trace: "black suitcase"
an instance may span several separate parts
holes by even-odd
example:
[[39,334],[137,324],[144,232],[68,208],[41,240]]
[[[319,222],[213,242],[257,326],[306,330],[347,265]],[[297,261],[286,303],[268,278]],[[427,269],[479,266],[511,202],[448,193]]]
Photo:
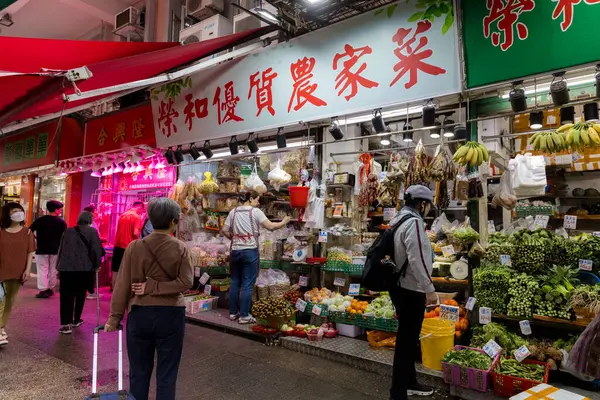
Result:
[[98,272],[96,272],[96,279],[97,309],[97,326],[94,330],[93,362],[92,377],[92,393],[86,400],[102,399],[105,400],[136,400],[133,396],[123,389],[123,348],[122,343],[123,329],[122,324],[118,326],[118,379],[118,392],[100,394],[97,390],[98,362],[98,336],[100,331],[104,331],[104,326],[100,324],[100,306],[99,299],[100,297],[98,279]]

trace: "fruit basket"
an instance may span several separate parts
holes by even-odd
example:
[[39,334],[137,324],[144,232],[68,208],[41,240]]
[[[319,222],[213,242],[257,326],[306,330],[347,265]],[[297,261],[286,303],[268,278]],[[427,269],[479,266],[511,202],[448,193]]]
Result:
[[[488,387],[491,383],[491,371],[495,368],[496,364],[500,358],[500,353],[498,353],[492,362],[488,370],[482,370],[474,368],[464,367],[444,362],[442,362],[442,366],[445,383],[455,386],[459,386],[470,389],[482,392],[487,392]],[[485,353],[482,349],[463,346],[455,346],[453,350],[461,350],[468,349],[485,354]]]
[[522,364],[536,364],[545,366],[545,374],[542,382],[540,382],[528,379],[515,377],[506,375],[496,372],[496,366],[498,365],[499,361],[493,367],[491,372],[493,384],[494,392],[496,395],[504,397],[510,397],[527,390],[541,383],[548,383],[549,367],[547,363],[527,359],[522,362]]

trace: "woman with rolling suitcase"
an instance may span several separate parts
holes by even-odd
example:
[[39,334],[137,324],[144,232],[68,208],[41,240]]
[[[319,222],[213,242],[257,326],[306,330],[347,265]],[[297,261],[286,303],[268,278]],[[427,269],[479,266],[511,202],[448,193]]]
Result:
[[172,236],[180,217],[181,209],[175,201],[167,198],[155,198],[148,203],[148,216],[154,228],[153,232],[146,238],[132,242],[126,249],[112,297],[110,315],[104,329],[108,332],[118,329],[126,309],[129,308],[127,323],[127,344],[130,369],[130,393],[138,400],[148,400],[149,385],[154,365],[155,352],[157,356],[157,400],[175,400],[177,375],[182,351],[185,327],[185,306],[182,293],[193,286],[193,269],[188,248],[185,244]]

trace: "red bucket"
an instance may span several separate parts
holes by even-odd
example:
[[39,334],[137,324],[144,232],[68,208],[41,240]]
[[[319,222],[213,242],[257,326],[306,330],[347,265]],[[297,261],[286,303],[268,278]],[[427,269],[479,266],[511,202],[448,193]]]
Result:
[[290,197],[290,201],[291,207],[298,208],[306,208],[308,201],[309,187],[291,186],[289,188]]

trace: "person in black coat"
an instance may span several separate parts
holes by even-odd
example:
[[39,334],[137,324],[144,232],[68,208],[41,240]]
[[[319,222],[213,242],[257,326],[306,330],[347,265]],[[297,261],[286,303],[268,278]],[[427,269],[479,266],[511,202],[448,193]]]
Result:
[[63,334],[70,334],[73,327],[78,327],[84,323],[81,317],[87,291],[93,291],[94,279],[94,273],[100,266],[101,260],[105,253],[97,230],[91,226],[93,222],[93,214],[84,210],[79,216],[77,226],[67,229],[63,235],[58,255],[57,268],[60,274],[60,311],[61,327],[59,332]]

